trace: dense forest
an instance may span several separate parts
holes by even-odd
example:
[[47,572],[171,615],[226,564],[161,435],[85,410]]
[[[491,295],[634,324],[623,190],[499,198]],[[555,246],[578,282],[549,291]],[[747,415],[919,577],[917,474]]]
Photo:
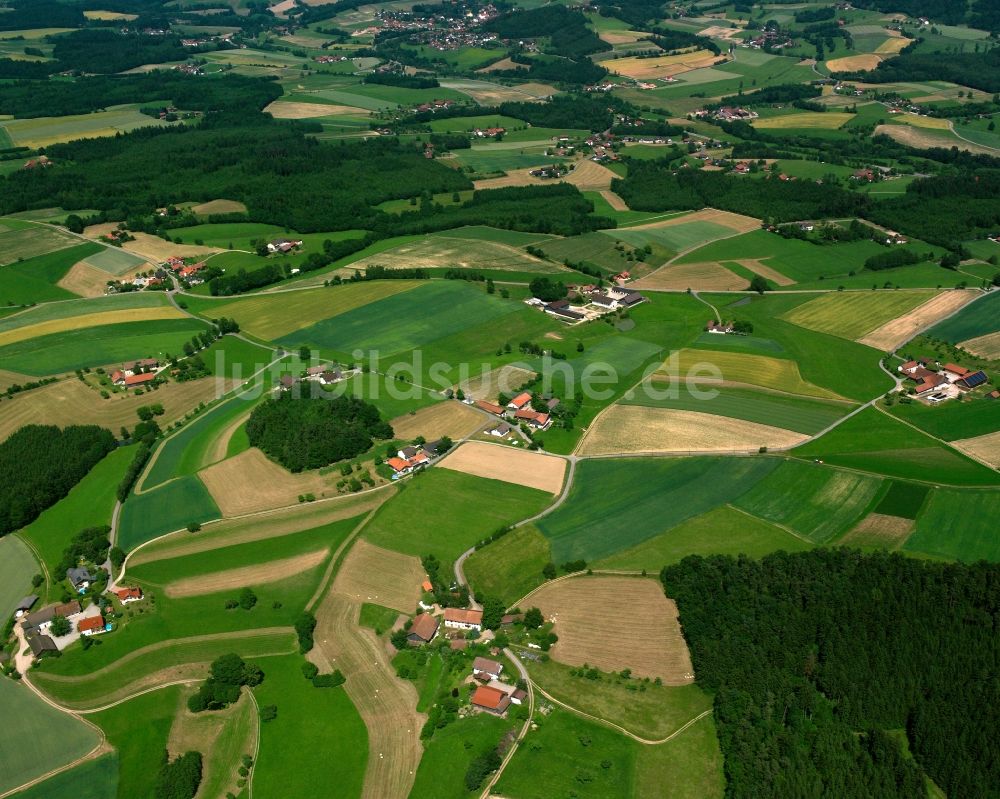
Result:
[[27,425],[19,429],[0,444],[0,474],[5,475],[0,482],[0,536],[16,530],[31,522],[44,510],[65,496],[89,471],[98,462],[116,447],[115,437],[108,431],[96,426],[72,426],[61,429],[55,426]]
[[674,170],[668,160],[648,161],[630,160],[627,178],[613,180],[612,187],[633,210],[657,211],[699,209],[708,206],[779,222],[826,217],[855,216],[867,202],[866,198],[835,186],[819,185],[812,181],[779,181],[776,177],[759,180],[738,180],[722,172],[705,172],[693,170]]
[[499,110],[501,114],[521,119],[537,127],[584,129],[596,132],[607,130],[614,123],[614,112],[638,111],[631,104],[611,96],[588,94],[567,94],[554,96],[550,101],[544,103],[530,102],[505,102],[500,105]]
[[[698,684],[715,694],[715,716],[725,763],[728,796],[785,799],[792,797],[924,797],[921,769],[949,796],[978,799],[996,796],[1000,778],[1000,682],[1000,564],[947,564],[840,549],[773,555],[757,561],[742,557],[689,557],[661,573],[667,594],[677,601]],[[908,759],[892,736],[905,733],[916,763]]]
[[0,84],[0,113],[24,118],[81,114],[101,110],[111,105],[169,100],[180,110],[205,112],[244,109],[260,110],[280,96],[283,90],[274,79],[254,78],[231,74],[222,77],[192,76],[170,71],[154,71],[149,73],[86,77],[71,81],[24,81]]
[[393,434],[391,426],[381,418],[376,407],[354,397],[310,398],[296,398],[288,392],[275,399],[267,400],[254,409],[245,426],[250,444],[259,448],[266,454],[293,472],[322,467],[338,461],[355,457],[371,449],[374,439],[391,439]]
[[1000,92],[1000,47],[995,47],[985,52],[937,53],[919,53],[909,52],[881,62],[876,69],[867,72],[841,73],[837,76],[844,80],[857,80],[875,83],[932,81],[947,81],[993,93]]
[[612,46],[599,38],[586,24],[586,19],[579,10],[571,10],[562,5],[554,4],[523,11],[515,11],[490,21],[483,25],[483,30],[496,33],[503,39],[532,39],[542,37],[548,38],[549,43],[543,48],[544,52],[570,59],[576,59],[598,52],[610,50]]
[[144,65],[184,60],[192,53],[192,49],[183,47],[179,36],[173,35],[153,37],[136,34],[123,34],[107,29],[84,29],[55,38],[53,54],[60,70],[76,70],[89,73],[105,74],[123,71]]
[[[55,205],[69,209],[90,208],[108,212],[115,219],[150,215],[160,206],[225,197],[247,203],[251,218],[307,232],[368,227],[379,213],[371,207],[386,200],[418,196],[424,191],[447,192],[470,188],[471,182],[459,172],[424,157],[422,147],[387,139],[333,145],[323,144],[305,135],[308,126],[277,122],[267,115],[246,113],[210,115],[197,127],[145,128],[111,138],[82,140],[50,147],[47,152],[58,168],[15,172],[0,181],[0,212],[5,213]],[[171,170],[151,169],[151,165],[169,162]]]

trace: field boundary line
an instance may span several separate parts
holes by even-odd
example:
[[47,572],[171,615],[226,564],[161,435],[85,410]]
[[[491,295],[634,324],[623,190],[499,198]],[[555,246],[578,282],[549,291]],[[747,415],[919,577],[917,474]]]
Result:
[[781,523],[761,518],[730,503],[727,503],[723,506],[757,521],[761,521],[772,525],[781,529],[796,538],[812,546],[818,546],[817,544],[793,529]]
[[951,445],[951,443],[932,434],[918,427],[907,420],[897,417],[878,405],[876,401],[873,401],[872,406],[881,413],[893,420],[901,423],[944,445],[948,449],[957,454],[963,456],[979,463],[985,466],[992,471],[996,472],[997,468],[988,462],[970,454],[961,451]]
[[333,553],[318,587],[305,606],[305,610],[311,612],[318,604],[332,587],[334,578],[350,549],[354,544],[363,529],[382,506],[379,505],[368,512],[365,516],[354,528]]

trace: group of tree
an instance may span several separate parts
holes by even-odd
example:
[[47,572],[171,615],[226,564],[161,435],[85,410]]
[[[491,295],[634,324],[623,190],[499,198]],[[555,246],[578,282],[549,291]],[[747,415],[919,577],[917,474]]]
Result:
[[191,712],[197,713],[202,711],[223,709],[238,700],[242,686],[255,687],[263,681],[264,674],[260,667],[246,662],[238,654],[230,653],[219,657],[211,664],[209,677],[200,686],[197,692],[188,699],[188,707]]
[[196,751],[190,751],[170,761],[168,752],[164,749],[163,758],[163,763],[156,777],[153,795],[154,799],[193,799],[197,792],[202,778],[202,754]]
[[531,280],[529,287],[532,296],[545,302],[549,302],[564,299],[567,293],[566,286],[562,282],[554,280],[548,277],[540,276]]
[[56,570],[57,575],[64,577],[67,570],[76,567],[82,562],[101,565],[106,560],[111,544],[109,537],[110,527],[105,525],[86,528],[73,535],[61,558]]
[[132,488],[142,471],[150,456],[151,446],[151,442],[141,441],[137,444],[131,461],[117,488],[116,495],[119,502],[124,502],[127,498]]
[[555,96],[546,103],[526,102],[504,102],[499,107],[499,113],[523,120],[536,127],[571,129],[584,129],[596,132],[605,131],[613,125],[615,113],[638,113],[638,110],[626,102],[604,94],[590,94],[574,93]]
[[374,72],[365,76],[362,82],[366,84],[373,84],[390,86],[413,89],[423,89],[438,88],[440,84],[436,77],[425,75],[411,75],[395,72]]
[[[949,796],[987,799],[1000,781],[1000,697],[1000,639],[995,628],[1000,612],[1000,564],[933,563],[886,553],[863,555],[855,550],[817,550],[794,554],[778,553],[757,561],[746,558],[690,556],[661,574],[667,594],[677,601],[698,684],[714,695],[715,720],[724,757],[728,796],[778,797],[835,795],[839,797],[910,797],[926,795],[924,772]],[[912,760],[886,731],[904,729]]]
[[93,75],[72,80],[48,81],[27,80],[0,84],[0,113],[24,118],[81,114],[104,109],[117,104],[150,102],[168,96],[175,107],[188,111],[211,112],[225,110],[259,110],[282,95],[280,85],[272,79],[247,77],[231,73],[217,76],[191,76],[171,70],[156,70],[151,72],[120,75]]
[[5,475],[0,482],[0,536],[16,530],[33,521],[41,512],[61,499],[106,455],[116,447],[115,437],[108,431],[96,426],[71,426],[64,428],[48,425],[27,425],[19,429],[0,444],[0,474]]
[[884,60],[874,69],[868,72],[846,73],[837,76],[846,80],[861,80],[874,83],[946,81],[992,93],[1000,92],[1000,47],[994,47],[982,52],[956,52],[943,53],[905,52],[894,58]]
[[611,50],[612,46],[598,37],[594,31],[587,26],[587,20],[580,11],[556,3],[528,10],[515,10],[489,21],[482,26],[483,30],[496,33],[502,38],[518,40],[544,38],[541,51],[567,59],[580,59],[593,53]]
[[323,467],[334,462],[352,458],[369,450],[373,444],[373,439],[391,439],[393,434],[391,426],[382,419],[377,408],[364,400],[343,396],[328,398],[295,398],[288,392],[275,399],[266,400],[254,408],[246,424],[246,431],[250,444],[259,448],[267,455],[292,472]]

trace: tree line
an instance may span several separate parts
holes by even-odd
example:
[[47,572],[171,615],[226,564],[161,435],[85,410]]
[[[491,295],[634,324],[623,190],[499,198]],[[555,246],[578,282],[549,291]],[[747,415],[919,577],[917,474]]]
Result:
[[0,446],[0,473],[5,477],[0,482],[0,536],[18,529],[30,523],[43,511],[63,498],[101,459],[115,448],[116,442],[111,432],[95,425],[60,427],[52,425],[27,425],[14,432]]
[[[1000,637],[995,630],[1000,613],[1000,565],[987,563],[951,564],[922,561],[886,553],[864,555],[848,549],[773,554],[758,562],[747,558],[690,556],[660,574],[668,595],[677,601],[698,684],[714,694],[715,719],[725,764],[728,797],[909,797],[926,795],[924,772],[949,796],[987,799],[1000,783],[1000,714]],[[916,762],[908,758],[887,731],[903,730]]]

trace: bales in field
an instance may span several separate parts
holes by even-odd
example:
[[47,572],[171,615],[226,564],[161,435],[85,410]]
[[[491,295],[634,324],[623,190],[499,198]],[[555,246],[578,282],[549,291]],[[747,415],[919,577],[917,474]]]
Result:
[[282,581],[294,576],[308,571],[323,563],[329,553],[327,549],[321,549],[289,558],[197,576],[179,579],[167,584],[164,588],[166,595],[172,598],[182,598],[198,596]]
[[359,604],[367,602],[394,609],[406,614],[413,614],[421,595],[421,584],[427,578],[419,559],[411,555],[405,555],[375,546],[363,540],[358,540],[354,544],[338,570],[334,583],[333,590],[342,594]]
[[635,677],[661,678],[666,685],[684,685],[693,682],[694,676],[689,652],[681,632],[676,605],[664,595],[662,588],[654,580],[612,576],[561,579],[544,585],[531,595],[530,602],[541,610],[546,619],[555,621],[554,631],[560,638],[549,653],[554,660],[572,666],[591,665],[609,673],[629,669]]
[[630,405],[615,405],[606,411],[588,430],[578,448],[580,455],[602,455],[624,453],[663,453],[672,452],[705,453],[742,451],[753,452],[760,448],[779,449],[792,447],[806,440],[809,436],[769,425],[693,411]]
[[974,293],[963,291],[946,291],[937,295],[907,312],[872,329],[862,337],[857,339],[861,343],[884,352],[892,352],[923,330],[941,319],[950,316],[976,297]]
[[468,441],[458,447],[441,461],[440,467],[468,474],[534,488],[556,494],[562,489],[566,465],[566,461],[555,456],[522,450],[503,445],[476,441]]
[[487,417],[466,404],[456,401],[442,401],[390,421],[396,439],[409,441],[421,436],[427,441],[433,441],[445,437],[457,440],[467,437],[488,422]]
[[781,318],[805,328],[850,339],[858,339],[886,322],[911,311],[934,296],[931,291],[901,291],[890,293],[866,292],[840,292],[821,295],[783,314]]

